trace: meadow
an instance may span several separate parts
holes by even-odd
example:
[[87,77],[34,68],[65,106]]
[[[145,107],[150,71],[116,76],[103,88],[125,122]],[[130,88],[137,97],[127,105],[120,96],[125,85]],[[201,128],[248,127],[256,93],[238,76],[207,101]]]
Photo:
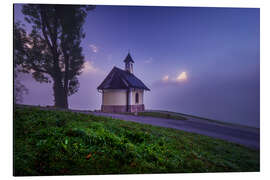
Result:
[[72,112],[68,112],[53,110],[42,110],[38,108],[28,107],[14,107],[14,137],[13,157],[14,163],[14,176],[69,175],[111,174],[166,173],[188,173],[211,172],[252,172],[260,171],[260,154],[258,150],[253,150],[240,145],[209,137],[168,128],[158,127],[104,117],[99,117],[91,115]]

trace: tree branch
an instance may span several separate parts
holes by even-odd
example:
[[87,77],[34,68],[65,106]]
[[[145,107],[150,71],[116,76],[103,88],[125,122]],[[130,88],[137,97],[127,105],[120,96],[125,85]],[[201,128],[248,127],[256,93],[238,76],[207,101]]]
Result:
[[41,22],[42,29],[42,33],[48,45],[52,52],[53,52],[53,48],[51,43],[47,35],[46,30],[45,20],[46,18],[45,17],[43,8],[41,6],[40,17],[41,15],[41,20],[42,24]]
[[[51,42],[52,44],[51,45],[55,52],[53,53],[57,53],[57,48],[58,50],[57,43],[57,19],[56,12],[54,12],[54,18],[53,27],[53,31],[52,28],[49,23],[47,18],[44,18],[43,21],[47,28],[50,36]],[[54,10],[56,11],[55,7]]]

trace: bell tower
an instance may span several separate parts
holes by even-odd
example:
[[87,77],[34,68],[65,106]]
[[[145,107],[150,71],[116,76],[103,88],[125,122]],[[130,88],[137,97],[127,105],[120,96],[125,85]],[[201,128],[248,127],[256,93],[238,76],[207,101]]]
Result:
[[133,64],[134,62],[130,55],[130,53],[128,53],[128,54],[124,61],[125,63],[125,70],[131,73],[133,73]]

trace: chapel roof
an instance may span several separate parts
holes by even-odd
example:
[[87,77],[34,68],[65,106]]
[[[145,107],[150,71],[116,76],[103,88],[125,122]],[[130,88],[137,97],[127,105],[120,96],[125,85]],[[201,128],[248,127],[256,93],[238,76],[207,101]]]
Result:
[[[147,87],[146,87],[144,83],[133,74],[127,71],[121,69],[117,67],[113,67],[113,68],[111,71],[103,81],[98,87],[97,89],[99,90],[108,89],[128,89],[133,88],[146,90],[150,91],[151,90]],[[128,53],[128,55],[127,58],[129,55]],[[133,61],[132,58],[131,60]]]

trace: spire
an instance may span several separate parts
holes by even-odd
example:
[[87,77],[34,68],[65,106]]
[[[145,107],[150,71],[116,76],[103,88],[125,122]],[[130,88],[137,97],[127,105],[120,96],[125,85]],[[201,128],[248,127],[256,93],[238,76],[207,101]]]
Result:
[[132,62],[133,64],[134,62],[131,56],[130,57],[130,53],[129,52],[124,61],[126,63]]
[[124,60],[125,64],[125,70],[131,73],[133,73],[133,64],[134,62],[130,55],[130,53],[128,53],[128,54]]

